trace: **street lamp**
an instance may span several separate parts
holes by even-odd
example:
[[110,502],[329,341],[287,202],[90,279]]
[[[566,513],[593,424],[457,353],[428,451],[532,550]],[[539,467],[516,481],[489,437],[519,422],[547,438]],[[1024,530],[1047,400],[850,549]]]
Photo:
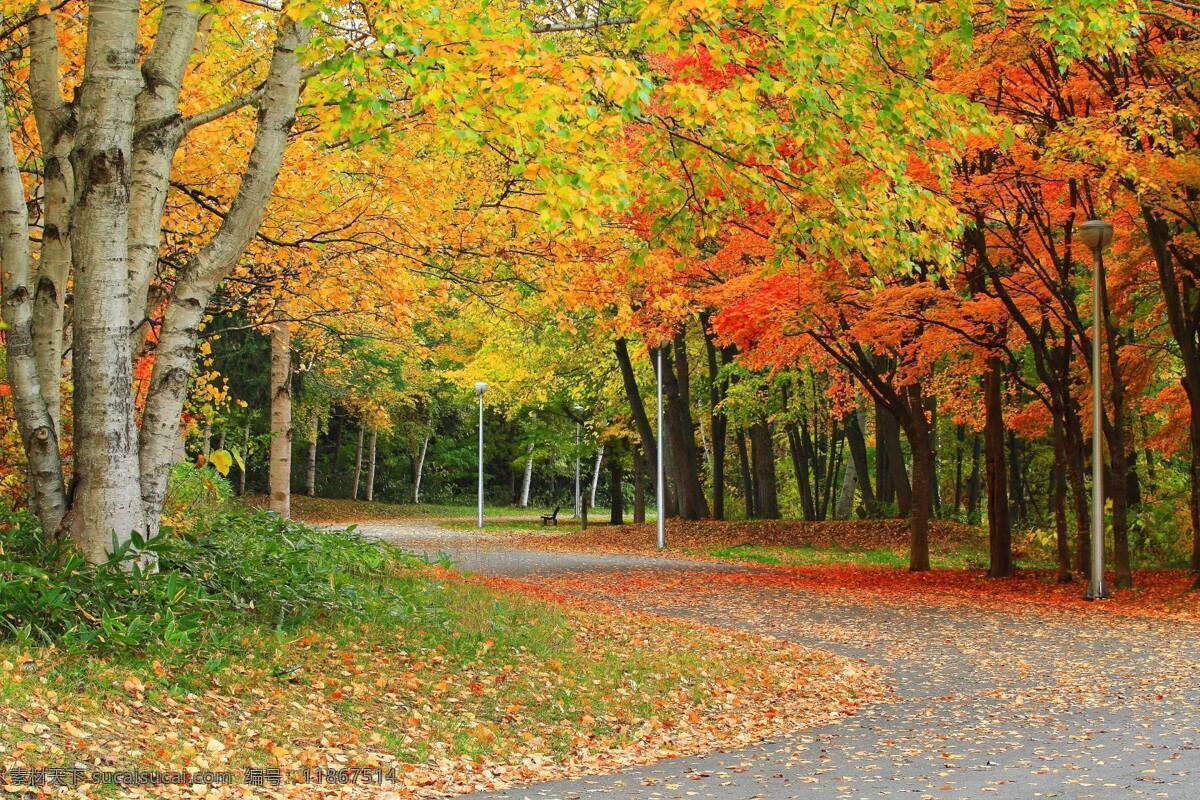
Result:
[[576,435],[575,491],[574,518],[580,518],[582,509],[581,502],[581,449],[582,419],[583,407],[577,404],[573,408],[576,415],[577,428]]
[[478,528],[483,530],[484,524],[484,430],[483,426],[484,402],[484,394],[488,385],[483,381],[475,383],[475,392],[478,398],[478,481],[477,520]]
[[1113,238],[1113,229],[1110,223],[1099,220],[1088,220],[1077,228],[1080,240],[1092,251],[1094,259],[1092,298],[1093,311],[1092,372],[1093,434],[1093,515],[1091,577],[1084,599],[1095,600],[1110,597],[1104,579],[1104,505],[1102,435],[1102,412],[1101,347],[1103,304],[1102,299],[1102,290],[1104,278],[1102,252]]
[[663,400],[663,349],[660,345],[657,354],[656,385],[657,403],[656,481],[656,517],[657,549],[662,550],[665,546],[665,491],[664,468],[664,437],[665,439]]

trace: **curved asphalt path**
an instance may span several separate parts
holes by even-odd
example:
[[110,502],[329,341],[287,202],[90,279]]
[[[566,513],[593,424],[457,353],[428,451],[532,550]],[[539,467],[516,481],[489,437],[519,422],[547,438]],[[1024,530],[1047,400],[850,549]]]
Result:
[[[1021,800],[1036,798],[1200,798],[1200,627],[1191,624],[972,610],[923,609],[910,603],[887,605],[738,581],[717,595],[666,589],[640,609],[774,636],[876,663],[896,692],[897,702],[874,705],[841,723],[802,731],[744,749],[674,759],[609,775],[580,778],[469,796],[481,800],[620,798],[624,800],[836,798],[991,798]],[[638,571],[732,571],[740,568],[656,558],[514,550],[497,542],[417,524],[369,524],[359,530],[419,550],[447,553],[463,570],[517,577],[534,583],[577,572],[595,573],[596,597],[620,603],[631,598],[603,594],[604,581]]]

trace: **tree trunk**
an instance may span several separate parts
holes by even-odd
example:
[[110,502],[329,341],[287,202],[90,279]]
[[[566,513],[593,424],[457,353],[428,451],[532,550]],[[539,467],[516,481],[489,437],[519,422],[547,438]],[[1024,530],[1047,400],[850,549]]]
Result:
[[597,451],[590,488],[590,503],[592,507],[596,507],[596,498],[602,464],[605,452],[605,445],[601,444]]
[[998,359],[990,359],[984,377],[985,428],[984,433],[988,504],[989,554],[989,577],[996,578],[1012,576],[1012,547],[1004,441],[1005,433],[1002,410],[1002,377],[1001,366]]
[[529,504],[533,464],[534,443],[530,442],[528,446],[523,473],[522,485],[519,503],[519,507],[523,508],[527,508]]
[[368,503],[373,501],[376,466],[377,431],[373,429],[370,436],[368,448],[368,466],[365,498]]
[[789,452],[800,498],[803,518],[808,521],[813,521],[817,519],[812,490],[809,479],[809,461],[807,449],[801,439],[801,433],[797,424],[789,421],[785,426],[785,432],[788,440]]
[[614,454],[609,458],[610,500],[611,511],[609,524],[618,525],[624,524],[623,466],[621,459]]
[[744,498],[746,519],[759,519],[756,501],[756,490],[750,465],[745,430],[739,427],[737,441],[742,488]]
[[876,504],[876,498],[871,484],[868,457],[862,427],[863,412],[857,409],[846,414],[844,423],[859,491],[862,497],[863,505],[869,510],[873,509]]
[[362,462],[364,438],[364,429],[361,423],[358,427],[358,431],[356,447],[355,467],[351,493],[351,500],[358,500],[361,473],[362,471]]
[[850,519],[853,514],[853,505],[858,481],[856,471],[851,465],[847,465],[843,472],[843,479],[837,503],[835,509],[835,519]]
[[423,473],[428,445],[431,437],[428,433],[424,438],[415,464],[413,488],[413,504],[420,504],[420,495]]
[[688,372],[686,349],[681,335],[676,337],[674,358],[665,350],[663,354],[663,385],[666,407],[667,445],[670,449],[670,456],[666,461],[672,469],[680,517],[690,520],[698,520],[708,517],[707,503],[700,477],[699,455],[695,442],[694,425],[691,417],[687,382]]
[[[139,485],[138,441],[132,386],[132,354],[128,316],[129,301],[128,268],[129,174],[133,134],[133,106],[143,84],[138,55],[138,4],[129,0],[96,0],[89,4],[84,74],[77,99],[79,128],[72,162],[78,176],[72,225],[73,293],[73,398],[75,466],[71,513],[71,534],[89,562],[106,561],[113,545],[126,542],[133,531],[148,533]],[[168,455],[173,453],[178,414],[168,446]]]
[[1188,391],[1190,414],[1189,440],[1191,447],[1189,464],[1190,476],[1190,511],[1193,539],[1190,567],[1196,578],[1196,588],[1200,588],[1200,385]]
[[1010,509],[1009,517],[1011,522],[1011,526],[1018,527],[1024,522],[1027,516],[1026,495],[1023,464],[1025,449],[1021,439],[1017,437],[1015,431],[1007,431],[1009,456],[1007,466],[1009,471]]
[[[614,344],[614,349],[635,428],[641,441],[641,451],[645,472],[652,484],[656,479],[657,472],[656,459],[657,450],[655,436],[644,406],[628,350],[625,338],[617,338]],[[657,513],[663,513],[662,508]]]
[[882,404],[876,403],[876,477],[879,502],[885,504],[895,502],[900,516],[906,516],[911,512],[912,498],[912,491],[904,459],[900,436],[900,427],[894,415]]
[[269,479],[270,509],[286,519],[290,517],[290,488],[292,441],[291,396],[291,356],[289,323],[278,318],[271,328],[271,362],[270,385],[271,407],[271,434]]
[[1090,498],[1086,488],[1085,477],[1085,441],[1075,408],[1064,415],[1064,432],[1066,439],[1066,453],[1067,475],[1074,503],[1074,513],[1076,525],[1076,570],[1089,579],[1091,572],[1090,543]]
[[634,499],[633,520],[634,524],[643,524],[646,520],[646,494],[645,489],[646,485],[644,467],[644,458],[635,447],[632,459],[634,474]]
[[[308,30],[284,14],[280,21],[271,63],[263,90],[254,142],[237,191],[214,236],[185,263],[172,290],[161,324],[140,433],[140,486],[144,514],[152,530],[156,530],[171,466],[170,449],[177,432],[190,376],[194,365],[198,336],[209,301],[223,279],[228,275],[258,228],[278,175],[295,113],[302,79],[296,53],[308,39]],[[130,218],[130,245],[152,264],[156,262],[162,219]],[[143,154],[148,168],[134,178],[132,208],[154,207],[155,201],[141,197],[142,183],[155,183],[154,165],[169,164],[171,159],[161,150],[149,154],[135,153],[135,168]],[[126,278],[134,284],[135,302],[144,307],[143,274]],[[172,3],[179,14],[198,14],[190,4]],[[128,325],[130,309],[127,295],[123,316],[126,321],[125,339],[132,339]],[[151,258],[142,252],[150,241],[155,242]],[[145,261],[132,260],[130,266],[136,274]],[[181,60],[184,66],[191,49],[189,43]],[[174,144],[164,148],[173,156]],[[288,446],[292,443],[289,417]],[[79,233],[79,219],[75,219],[75,233]],[[153,94],[161,87],[146,87]],[[138,147],[147,143],[139,136]],[[173,46],[185,49],[178,41]]]
[[980,474],[979,466],[980,462],[981,438],[978,433],[972,433],[972,458],[971,471],[968,478],[967,495],[967,509],[968,519],[971,524],[978,524],[979,520]]
[[1171,246],[1172,234],[1171,226],[1157,210],[1145,205],[1140,210],[1158,272],[1162,302],[1184,371],[1181,381],[1189,402],[1189,438],[1190,516],[1192,535],[1191,569],[1196,576],[1195,588],[1200,588],[1200,341],[1200,312],[1195,303],[1195,263],[1184,264],[1182,275],[1176,272],[1176,258],[1184,258],[1183,251]]
[[965,426],[961,424],[956,425],[955,446],[955,478],[954,501],[954,513],[956,517],[960,514],[962,506],[963,482],[963,445],[965,437]]
[[311,497],[316,497],[316,478],[317,456],[319,432],[319,422],[317,417],[314,413],[313,421],[310,432],[310,440],[308,448],[307,461],[306,488],[306,494]]
[[[34,282],[29,241],[28,212],[20,171],[13,147],[6,114],[0,114],[0,261],[3,271],[3,318],[7,327],[6,336],[7,379],[11,387],[15,416],[29,468],[33,510],[41,524],[44,537],[50,540],[58,538],[66,509],[66,496],[59,447],[59,429],[52,415],[52,400],[40,383],[34,333]],[[4,87],[0,84],[0,106],[4,106]]]
[[[718,363],[718,352],[710,329],[708,312],[702,312],[700,316],[701,329],[704,336],[709,382],[709,424],[712,442],[711,474],[712,484],[712,514],[715,520],[725,519],[725,461],[728,420],[725,414],[718,410],[727,392],[728,382],[721,378]],[[732,348],[725,348],[720,353],[723,363],[728,363],[732,358]]]
[[1067,491],[1065,439],[1060,420],[1055,419],[1053,425],[1054,467],[1051,475],[1052,489],[1052,505],[1055,522],[1058,583],[1068,583],[1072,582],[1071,560],[1067,516]]
[[754,483],[756,491],[755,506],[760,518],[769,519],[778,519],[780,515],[778,506],[776,476],[772,436],[769,424],[764,420],[760,419],[753,424],[750,429]]
[[917,572],[930,570],[929,545],[929,528],[931,516],[933,495],[932,490],[933,462],[933,454],[928,426],[923,418],[913,423],[908,431],[913,458],[912,503],[911,520],[910,571]]

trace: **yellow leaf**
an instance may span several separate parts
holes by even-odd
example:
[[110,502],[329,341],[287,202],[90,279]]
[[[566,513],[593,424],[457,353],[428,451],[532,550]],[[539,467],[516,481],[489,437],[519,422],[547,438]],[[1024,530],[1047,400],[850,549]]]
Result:
[[227,475],[233,462],[233,456],[226,450],[218,450],[211,453],[209,460],[220,475],[224,476]]

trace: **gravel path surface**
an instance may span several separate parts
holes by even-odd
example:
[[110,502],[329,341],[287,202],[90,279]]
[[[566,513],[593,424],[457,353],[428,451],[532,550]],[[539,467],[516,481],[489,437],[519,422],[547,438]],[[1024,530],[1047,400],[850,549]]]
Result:
[[[667,615],[772,635],[880,664],[899,698],[838,724],[796,733],[742,750],[669,760],[645,768],[476,795],[471,798],[616,798],[627,799],[940,798],[1200,798],[1200,628],[1193,625],[1115,618],[1093,619],[1063,614],[1005,614],[986,610],[930,609],[907,602],[894,605],[757,585],[752,578],[729,581],[720,591],[696,592],[686,588],[752,571],[744,568],[642,557],[513,550],[500,539],[441,530],[426,524],[375,524],[359,526],[363,532],[431,553],[444,552],[465,570],[516,577],[535,583],[569,582],[570,591]],[[613,590],[630,577],[663,577],[665,589],[631,594]]]

